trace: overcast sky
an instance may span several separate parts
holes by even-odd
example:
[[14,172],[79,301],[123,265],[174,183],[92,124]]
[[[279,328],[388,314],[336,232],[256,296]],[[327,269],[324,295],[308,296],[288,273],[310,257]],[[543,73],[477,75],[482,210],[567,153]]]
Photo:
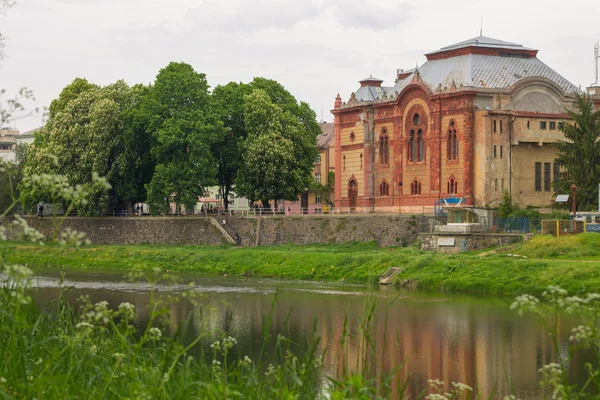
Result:
[[[35,91],[38,105],[48,106],[66,84],[80,76],[102,86],[123,78],[130,84],[152,82],[158,71],[172,61],[184,61],[205,74],[211,87],[233,81],[247,82],[257,75],[280,81],[297,99],[309,102],[319,117],[332,121],[330,112],[337,92],[346,101],[358,87],[359,80],[370,75],[384,79],[384,85],[393,85],[397,68],[411,68],[426,61],[423,53],[479,35],[481,16],[484,36],[514,42],[540,50],[538,57],[573,83],[584,87],[593,82],[593,45],[600,40],[600,6],[598,0],[544,1],[507,0],[499,1],[465,0],[459,1],[437,0],[404,1],[392,0],[17,0],[17,4],[0,18],[0,31],[7,37],[5,58],[0,69],[0,87],[11,93],[24,85]],[[41,125],[41,119],[27,118],[17,122],[17,127],[24,131]]]

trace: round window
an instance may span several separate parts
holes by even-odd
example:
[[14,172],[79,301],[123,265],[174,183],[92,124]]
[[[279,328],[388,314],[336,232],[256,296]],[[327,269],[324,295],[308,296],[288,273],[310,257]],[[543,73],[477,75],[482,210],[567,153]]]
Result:
[[420,120],[420,116],[418,113],[413,116],[413,123],[416,127],[417,126],[419,125],[421,121]]

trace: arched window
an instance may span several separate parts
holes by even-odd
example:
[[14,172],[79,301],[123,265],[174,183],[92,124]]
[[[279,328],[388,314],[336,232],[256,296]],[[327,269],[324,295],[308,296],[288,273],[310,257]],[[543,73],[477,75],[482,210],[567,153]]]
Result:
[[415,179],[411,184],[411,195],[420,195],[421,193],[421,183],[419,182]]
[[343,159],[343,170],[347,169],[346,168],[346,157],[344,154]]
[[457,194],[458,192],[458,181],[453,178],[452,178],[448,181],[447,186],[447,193],[450,194]]
[[411,130],[409,139],[408,144],[408,160],[411,161],[415,161],[415,157],[417,152],[416,149],[417,148],[416,144],[415,131]]
[[417,134],[417,155],[416,157],[417,161],[423,161],[425,158],[425,148],[422,130],[420,128]]
[[389,164],[389,139],[386,128],[383,128],[381,133],[380,135],[379,144],[380,164],[385,165]]
[[457,133],[454,121],[451,121],[448,132],[447,149],[447,158],[450,160],[458,160],[458,142]]
[[352,131],[349,136],[350,141],[353,142],[354,142],[355,138],[355,134],[354,131]]
[[363,155],[364,154],[360,153],[360,169],[364,168],[363,167]]
[[389,184],[384,180],[381,182],[380,187],[380,196],[389,196]]

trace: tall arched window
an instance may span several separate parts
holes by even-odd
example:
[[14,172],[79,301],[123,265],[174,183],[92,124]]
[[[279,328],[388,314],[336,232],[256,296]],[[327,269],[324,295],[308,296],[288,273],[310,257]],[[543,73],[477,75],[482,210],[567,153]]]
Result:
[[385,179],[381,182],[380,187],[380,196],[389,196],[389,186]]
[[458,160],[458,142],[457,133],[454,121],[451,121],[448,132],[447,149],[447,158],[450,160]]
[[[422,115],[418,112],[414,112],[407,122],[407,132],[410,131],[408,138],[408,150],[407,148],[408,161],[413,162],[420,162],[426,160],[426,153],[425,138],[427,131],[427,119],[425,115]],[[419,111],[423,108],[419,106],[420,107],[415,107],[415,111]]]
[[409,139],[408,144],[408,160],[411,161],[415,161],[415,157],[417,152],[416,148],[417,148],[416,144],[415,131],[411,130]]
[[360,169],[364,168],[363,167],[363,155],[364,154],[360,153]]
[[425,158],[425,148],[423,136],[423,133],[421,129],[419,129],[417,135],[417,158],[416,156],[417,161],[423,161]]
[[343,155],[343,170],[347,169],[346,168],[346,157],[347,156]]
[[380,164],[385,165],[389,164],[389,139],[388,135],[387,130],[386,128],[383,128],[381,133],[380,135],[379,144]]

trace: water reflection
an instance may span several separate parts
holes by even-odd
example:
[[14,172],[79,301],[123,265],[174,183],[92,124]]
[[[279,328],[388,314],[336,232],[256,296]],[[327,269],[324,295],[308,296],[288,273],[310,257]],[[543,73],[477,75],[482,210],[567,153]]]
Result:
[[[278,300],[274,305],[272,338],[281,333],[289,337],[301,352],[316,320],[322,345],[328,349],[325,364],[329,373],[339,375],[344,358],[351,365],[357,365],[362,355],[358,342],[344,348],[340,345],[346,315],[350,320],[350,326],[355,326],[368,305],[375,301],[374,328],[376,373],[389,372],[404,359],[404,366],[400,372],[400,380],[409,379],[409,395],[415,399],[427,386],[428,379],[439,379],[445,382],[462,382],[476,388],[483,397],[501,398],[511,392],[521,399],[540,398],[537,369],[556,358],[550,337],[534,319],[520,317],[509,310],[510,299],[504,299],[435,293],[397,291],[392,289],[370,290],[358,286],[297,282],[280,282],[231,278],[211,278],[183,276],[183,281],[198,281],[193,290],[206,294],[202,302],[208,307],[196,308],[188,301],[181,301],[171,305],[169,324],[172,331],[191,314],[191,330],[186,333],[191,338],[203,330],[214,333],[227,332],[238,339],[240,355],[255,359],[261,346],[262,324],[271,307],[278,284],[280,288]],[[94,301],[105,300],[113,307],[125,301],[135,304],[138,322],[145,323],[148,318],[148,304],[151,287],[143,283],[123,284],[119,275],[67,273],[67,284],[72,285],[71,300],[85,293]],[[43,305],[58,295],[57,279],[47,273],[38,279],[38,302]],[[583,354],[574,359],[570,374],[575,379],[582,378]],[[156,288],[163,293],[178,292],[188,289],[188,285],[164,285]],[[566,352],[566,335],[575,323],[564,319],[561,323],[562,341]]]

